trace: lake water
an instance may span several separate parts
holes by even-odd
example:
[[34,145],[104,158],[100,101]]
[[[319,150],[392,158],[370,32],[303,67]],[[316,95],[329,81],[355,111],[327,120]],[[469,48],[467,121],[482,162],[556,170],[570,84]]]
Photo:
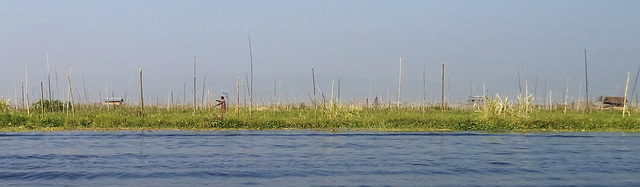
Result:
[[494,134],[479,132],[387,132],[353,131],[332,132],[324,131],[295,130],[289,131],[118,131],[99,132],[87,131],[56,132],[0,133],[0,186],[573,186],[640,186],[640,134],[617,132],[533,133],[527,134]]

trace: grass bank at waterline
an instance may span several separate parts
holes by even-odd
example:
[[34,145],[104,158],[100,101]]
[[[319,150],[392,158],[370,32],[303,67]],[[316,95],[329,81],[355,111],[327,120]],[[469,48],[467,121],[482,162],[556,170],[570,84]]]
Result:
[[253,110],[250,115],[248,109],[242,107],[237,114],[234,107],[230,107],[223,120],[220,116],[219,109],[202,109],[195,112],[186,107],[174,107],[170,110],[152,107],[145,108],[145,116],[141,115],[140,109],[135,107],[117,107],[109,109],[96,107],[78,106],[74,116],[71,111],[45,112],[44,119],[38,110],[32,110],[29,116],[26,111],[18,110],[11,110],[0,112],[0,131],[46,131],[69,130],[150,130],[171,129],[194,130],[221,130],[244,129],[258,130],[283,129],[359,129],[389,131],[542,131],[640,131],[640,114],[632,114],[623,118],[620,111],[595,111],[588,114],[582,111],[561,111],[535,110],[525,117],[504,115],[498,116],[487,116],[482,111],[468,110],[447,110],[443,112],[435,108],[431,108],[424,113],[420,108],[406,108],[398,110],[393,108],[375,109],[359,109],[337,108],[332,110],[312,109],[303,109],[289,106],[271,107],[264,107]]

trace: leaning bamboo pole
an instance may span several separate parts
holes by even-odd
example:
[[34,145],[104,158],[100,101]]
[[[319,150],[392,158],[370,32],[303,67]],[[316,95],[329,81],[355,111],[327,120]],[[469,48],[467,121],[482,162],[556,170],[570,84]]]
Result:
[[70,67],[70,71],[68,73],[68,77],[69,91],[69,95],[71,103],[72,112],[72,116],[75,116],[75,107],[73,95],[72,89],[70,75],[71,77],[72,70]]
[[589,100],[588,83],[587,59],[586,49],[584,49],[585,73],[585,77],[586,93],[586,100],[585,98],[586,104],[586,110],[588,114],[590,112],[589,105]]
[[[626,110],[627,104],[626,105],[627,101],[627,94],[629,83],[630,72],[628,72],[628,74],[626,84],[624,97],[623,104],[623,108],[622,117],[624,118]],[[629,114],[630,116],[630,113]]]
[[[636,87],[638,79],[638,77],[640,74],[640,66],[639,66],[636,76],[634,83],[633,89],[631,93],[631,95],[635,96],[636,97],[636,101],[637,103],[637,98]],[[634,105],[631,106],[634,107]]]

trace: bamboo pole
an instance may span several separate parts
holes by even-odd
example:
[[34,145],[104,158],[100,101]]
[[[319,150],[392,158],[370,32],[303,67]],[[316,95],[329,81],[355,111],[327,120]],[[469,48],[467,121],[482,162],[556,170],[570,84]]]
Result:
[[41,98],[40,102],[42,111],[41,118],[42,121],[44,118],[45,109],[44,108],[44,98],[43,83],[41,82],[40,81],[41,85],[40,83],[41,87]]
[[526,80],[525,83],[525,95],[522,100],[525,102],[525,116],[529,117],[528,116],[528,112],[529,112],[528,110],[531,103],[529,103],[528,98],[529,94],[528,96],[528,80]]
[[[624,118],[626,110],[627,104],[626,105],[627,101],[627,94],[629,83],[630,72],[628,72],[628,74],[626,84],[624,97],[623,104],[623,110],[622,117]],[[630,113],[629,114],[630,116]]]
[[316,100],[316,90],[315,77],[315,73],[314,68],[312,68],[312,72],[313,88],[313,95],[314,93],[312,103],[313,104],[315,109],[317,109]]
[[518,78],[519,92],[520,96],[522,93],[521,82],[520,75],[519,71],[517,72],[518,74]]
[[22,100],[21,106],[22,104],[21,108],[25,108],[25,97],[24,84],[24,80],[21,80],[21,87],[22,95],[21,93],[22,98],[21,102]]
[[204,100],[205,96],[206,84],[206,74],[204,77],[203,83],[202,96],[201,101],[201,105],[204,105],[205,101]]
[[192,115],[195,115],[197,108],[197,98],[196,93],[197,95],[196,80],[196,56],[194,56],[194,85],[193,89],[194,89],[193,93],[194,103],[193,102],[194,106]]
[[49,98],[50,102],[52,99],[51,83],[50,78],[50,72],[49,57],[48,52],[47,55],[47,68],[48,84]]
[[[171,99],[172,95],[171,91],[169,91],[167,101],[167,108],[166,106],[167,111],[170,111],[171,103]],[[170,90],[170,86],[169,83],[167,87],[168,89],[169,90]]]
[[[337,102],[340,107],[341,105],[341,86],[340,82],[341,83],[340,79],[338,79],[338,83],[337,96],[336,102]],[[286,94],[286,91],[285,92]]]
[[330,106],[331,104],[330,112],[333,112],[334,104],[334,80],[332,80],[331,93],[331,97]]
[[143,95],[144,97],[143,90],[143,71],[141,67],[140,70],[140,92],[141,108],[141,114],[143,118],[145,116],[144,105],[144,99]]
[[211,111],[211,97],[210,90],[207,90],[207,110],[210,111]]
[[183,98],[182,102],[183,102],[181,106],[182,106],[182,110],[184,111],[185,109],[185,105],[187,105],[186,96],[186,82],[183,82]]
[[424,115],[426,112],[425,108],[426,100],[426,67],[423,66],[423,101],[421,107]]
[[[84,100],[87,101],[88,96],[86,90],[85,82],[84,78],[84,74],[82,74],[82,83],[84,96]],[[126,99],[126,96],[125,97]]]
[[552,110],[552,105],[553,107],[552,100],[552,90],[549,90],[549,110]]
[[71,81],[70,77],[72,72],[72,68],[70,68],[70,71],[68,73],[69,92],[70,102],[71,100],[72,116],[76,117],[75,116],[75,107],[73,95],[71,83]]
[[398,96],[397,105],[397,109],[400,110],[400,106],[401,92],[402,75],[402,61],[400,57],[399,62],[399,85]]
[[564,110],[564,114],[566,114],[567,110],[568,100],[567,102],[568,98],[568,90],[569,78],[567,78],[566,89],[565,93]]
[[237,95],[236,100],[236,113],[239,117],[239,89],[240,85],[239,80],[239,76],[237,76],[237,92],[236,97]]
[[442,112],[444,115],[445,102],[444,95],[445,95],[444,91],[445,71],[445,65],[446,64],[442,63],[442,75],[441,92],[441,102],[442,106],[441,106]]
[[586,104],[586,110],[588,114],[590,112],[589,101],[588,83],[588,75],[587,62],[587,58],[586,49],[584,49],[585,68],[585,75],[586,91],[586,100],[585,98]]
[[57,70],[54,70],[55,77],[56,81],[56,95],[60,95],[59,92],[59,86],[58,81],[59,83],[58,78]]
[[[636,87],[638,79],[638,77],[640,74],[640,66],[639,66],[636,76],[634,83],[634,86],[631,94],[635,96],[637,99],[637,93],[634,91],[636,91]],[[633,105],[632,106],[633,108]]]
[[[249,79],[247,73],[245,73],[245,80],[243,80],[243,94],[244,102],[243,100],[244,107],[247,107],[247,94],[250,92],[249,88],[250,90],[248,83],[249,85]],[[246,89],[246,90],[244,89],[245,87]]]
[[30,116],[30,108],[28,87],[28,69],[29,68],[25,67],[25,75],[26,73],[25,80],[26,96],[26,106],[28,115]]
[[253,66],[252,53],[252,49],[250,35],[249,33],[248,38],[249,42],[250,56],[250,67],[251,79],[249,83],[249,90],[250,88],[249,95],[249,103],[250,101],[249,109],[249,113],[251,116],[252,112],[253,102],[252,98],[253,94]]

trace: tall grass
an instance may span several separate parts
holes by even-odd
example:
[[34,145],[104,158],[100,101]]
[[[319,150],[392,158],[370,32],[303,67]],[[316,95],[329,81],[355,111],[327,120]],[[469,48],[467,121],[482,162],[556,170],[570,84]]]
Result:
[[505,97],[504,100],[497,94],[494,99],[489,97],[485,98],[485,102],[481,110],[482,113],[485,118],[500,117],[515,117],[524,118],[528,117],[531,112],[533,112],[533,106],[532,104],[534,99],[533,95],[528,95],[524,96],[520,95],[518,97],[518,103],[516,104],[509,102],[508,97]]

